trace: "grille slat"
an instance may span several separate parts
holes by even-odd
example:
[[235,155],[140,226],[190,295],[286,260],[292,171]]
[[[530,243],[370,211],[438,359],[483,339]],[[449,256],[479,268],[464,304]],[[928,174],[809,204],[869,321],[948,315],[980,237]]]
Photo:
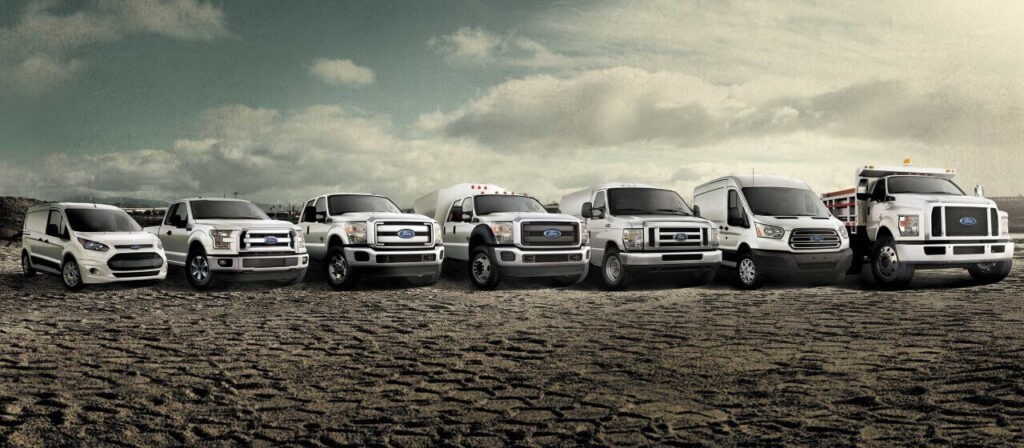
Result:
[[791,248],[798,250],[809,250],[832,249],[841,247],[841,240],[837,232],[832,229],[795,229],[790,233],[789,244]]
[[291,251],[293,246],[293,236],[291,230],[281,230],[277,229],[265,230],[262,229],[258,230],[243,230],[240,237],[241,245],[241,251],[247,252],[253,250],[281,252],[282,251]]
[[[431,223],[419,222],[393,221],[375,223],[375,245],[385,247],[420,247],[433,245],[433,231]],[[404,238],[399,235],[408,233],[404,231],[412,231],[412,236]]]
[[951,237],[962,236],[988,236],[988,209],[981,207],[945,207],[945,217],[946,235]]
[[[568,222],[550,222],[529,221],[521,223],[521,237],[523,246],[556,246],[565,247],[576,246],[579,242],[579,224]],[[560,235],[556,237],[548,237],[550,231],[557,231]]]
[[931,216],[931,232],[932,236],[942,236],[942,207],[937,206],[932,209]]
[[691,249],[702,248],[707,245],[706,228],[695,226],[686,226],[674,225],[676,226],[656,227],[649,229],[649,241],[654,248],[669,249]]
[[163,266],[163,260],[158,253],[149,252],[147,253],[130,253],[116,254],[108,260],[107,265],[111,270],[118,271],[150,270],[155,268],[159,268]]

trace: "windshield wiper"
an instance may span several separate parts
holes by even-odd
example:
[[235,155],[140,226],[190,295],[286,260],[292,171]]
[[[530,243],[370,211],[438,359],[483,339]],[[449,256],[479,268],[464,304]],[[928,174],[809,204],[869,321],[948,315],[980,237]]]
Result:
[[654,211],[661,212],[665,212],[688,216],[691,214],[687,212],[682,210],[676,209],[657,209]]
[[633,208],[622,208],[615,210],[615,214],[620,214],[624,212],[637,212],[641,214],[649,214],[649,212],[645,210]]

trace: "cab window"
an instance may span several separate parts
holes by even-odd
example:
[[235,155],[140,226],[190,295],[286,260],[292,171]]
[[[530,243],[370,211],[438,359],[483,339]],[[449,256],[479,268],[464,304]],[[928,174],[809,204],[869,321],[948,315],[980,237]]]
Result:
[[303,211],[302,222],[316,222],[316,218],[315,213],[306,213],[307,209],[314,207],[315,200],[311,200],[306,203]]
[[44,233],[46,229],[46,226],[48,215],[47,211],[42,210],[28,213],[25,222],[25,230],[35,232]]
[[46,235],[52,236],[64,239],[68,238],[66,226],[62,216],[60,212],[56,210],[50,210],[49,218],[46,229]]
[[315,204],[315,210],[316,214],[313,218],[313,222],[319,222],[317,217],[321,215],[325,217],[328,215],[327,210],[327,200],[324,196],[320,198],[318,198]]
[[605,212],[607,216],[606,203],[606,191],[599,191],[596,195],[592,207],[594,209],[599,209]]
[[463,214],[465,215],[467,214],[472,215],[474,210],[474,201],[472,197],[467,197],[462,201],[463,207]]
[[871,196],[871,200],[880,202],[885,200],[886,196],[886,182],[884,179],[876,182],[874,189]]

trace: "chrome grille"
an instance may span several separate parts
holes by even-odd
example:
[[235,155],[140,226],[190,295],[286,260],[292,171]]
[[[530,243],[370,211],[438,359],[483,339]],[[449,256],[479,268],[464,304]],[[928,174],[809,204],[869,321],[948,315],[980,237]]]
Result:
[[384,221],[375,224],[375,242],[377,246],[394,247],[416,247],[429,246],[433,244],[433,236],[431,224],[426,222],[418,222]]
[[282,252],[293,250],[292,232],[289,230],[280,230],[276,229],[266,230],[260,229],[258,230],[244,230],[241,234],[241,251]]
[[693,249],[707,247],[707,228],[687,225],[677,226],[670,226],[651,228],[648,229],[648,239],[651,247],[662,249]]
[[800,250],[834,249],[841,247],[841,240],[837,232],[832,229],[795,229],[790,233],[789,244],[793,249]]
[[579,224],[571,222],[551,222],[529,221],[521,224],[522,246],[576,246],[579,242]]

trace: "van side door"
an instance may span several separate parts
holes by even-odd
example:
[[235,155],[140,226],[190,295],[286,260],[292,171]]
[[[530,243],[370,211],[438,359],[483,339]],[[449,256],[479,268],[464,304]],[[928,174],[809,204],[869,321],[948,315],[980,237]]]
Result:
[[189,216],[188,210],[188,206],[186,202],[180,202],[171,205],[168,210],[164,220],[160,227],[159,237],[164,245],[165,254],[169,262],[179,265],[183,265],[187,256],[189,232],[187,229]]
[[42,237],[37,253],[51,268],[58,269],[61,264],[65,245],[70,243],[70,238],[66,223],[62,214],[58,209],[50,209],[48,216],[45,233]]
[[733,187],[728,187],[725,199],[726,220],[724,225],[720,226],[720,249],[724,252],[736,253],[744,238],[744,232],[748,230],[743,226],[741,222],[746,213],[739,191]]
[[36,260],[39,256],[39,252],[42,250],[45,243],[41,242],[46,238],[45,231],[49,213],[47,209],[27,213],[24,224],[22,239],[22,243],[24,248],[33,259],[32,262],[35,266],[38,264]]

